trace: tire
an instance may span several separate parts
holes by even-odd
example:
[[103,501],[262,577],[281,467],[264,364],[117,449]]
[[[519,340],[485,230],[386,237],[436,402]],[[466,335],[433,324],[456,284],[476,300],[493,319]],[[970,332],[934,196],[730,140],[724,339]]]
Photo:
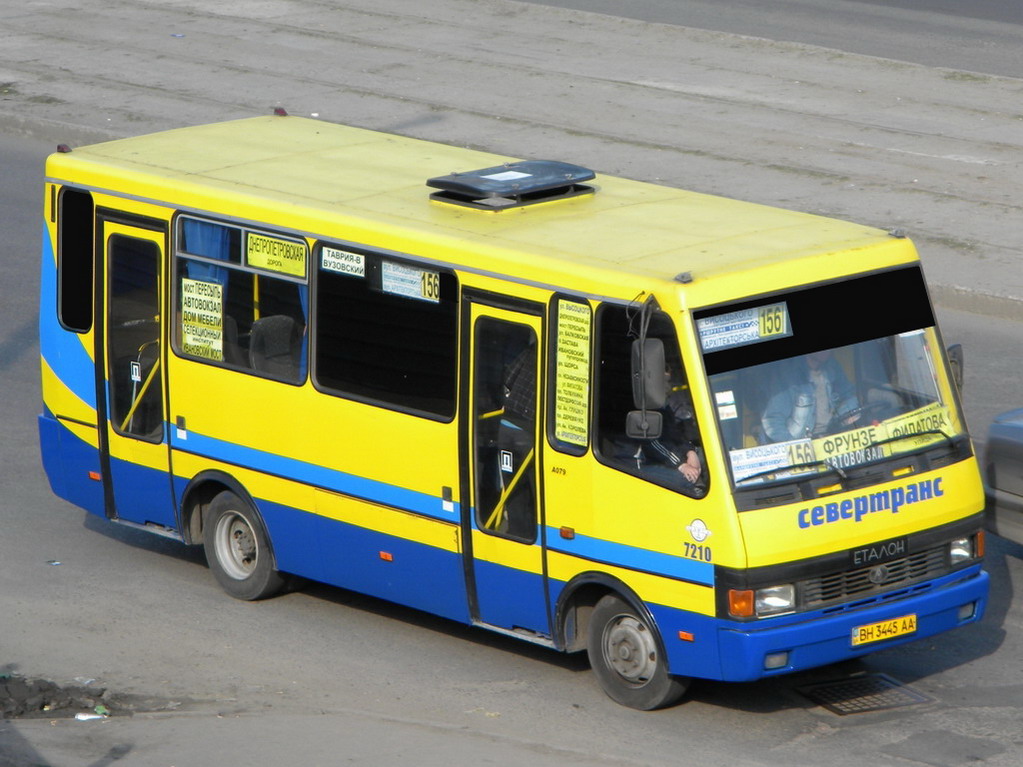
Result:
[[270,597],[280,592],[285,586],[284,577],[275,569],[267,535],[259,516],[249,504],[230,491],[222,491],[211,501],[204,518],[203,543],[208,564],[220,586],[231,596],[240,600],[251,601]]
[[628,707],[641,710],[652,710],[668,706],[678,701],[689,687],[689,679],[668,675],[666,660],[654,628],[629,604],[618,596],[609,595],[602,598],[593,609],[588,630],[588,654],[591,666],[604,692],[615,701]]

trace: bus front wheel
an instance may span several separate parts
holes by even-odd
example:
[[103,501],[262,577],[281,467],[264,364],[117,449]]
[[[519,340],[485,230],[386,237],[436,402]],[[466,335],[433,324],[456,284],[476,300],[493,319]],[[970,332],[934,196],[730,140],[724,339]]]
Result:
[[667,673],[667,664],[653,630],[632,606],[618,596],[609,595],[602,598],[594,608],[589,625],[587,651],[592,668],[605,694],[620,704],[640,710],[653,710],[673,704],[680,699],[688,687],[688,679],[672,676]]
[[204,522],[203,541],[209,566],[220,586],[232,597],[248,601],[263,599],[279,593],[284,588],[284,578],[274,567],[265,530],[259,517],[249,504],[230,491],[223,491],[214,497],[208,508]]

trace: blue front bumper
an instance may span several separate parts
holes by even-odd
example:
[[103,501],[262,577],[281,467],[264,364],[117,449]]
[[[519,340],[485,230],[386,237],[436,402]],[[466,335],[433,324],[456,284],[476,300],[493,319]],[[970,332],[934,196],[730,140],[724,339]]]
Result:
[[[842,661],[925,638],[980,620],[986,606],[989,578],[979,565],[886,595],[869,602],[747,623],[695,616],[651,605],[651,609],[660,627],[672,674],[729,681],[751,681],[765,677],[799,671]],[[858,627],[910,615],[916,615],[917,628],[914,633],[854,647],[851,633]],[[693,637],[692,641],[679,639],[680,630]],[[767,668],[765,662],[769,656],[779,666]]]

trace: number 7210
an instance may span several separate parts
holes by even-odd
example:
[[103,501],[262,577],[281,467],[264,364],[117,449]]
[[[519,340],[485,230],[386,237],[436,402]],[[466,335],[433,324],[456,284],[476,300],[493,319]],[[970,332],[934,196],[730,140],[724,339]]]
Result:
[[711,547],[700,544],[692,544],[685,541],[685,557],[707,562],[712,561],[712,552]]

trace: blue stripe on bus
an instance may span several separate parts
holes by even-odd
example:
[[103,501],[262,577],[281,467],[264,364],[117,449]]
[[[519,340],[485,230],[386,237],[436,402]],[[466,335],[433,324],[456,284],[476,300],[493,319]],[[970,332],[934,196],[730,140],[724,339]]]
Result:
[[547,542],[549,550],[634,570],[662,575],[702,585],[714,585],[714,564],[577,534],[573,539],[562,538],[558,528],[547,527]]
[[[56,305],[49,307],[41,306],[39,327],[41,356],[57,377],[77,397],[92,409],[96,410],[96,393],[93,362],[82,344],[80,335],[65,329],[59,323]],[[45,223],[42,234],[41,302],[57,301],[57,273],[52,245]]]
[[[221,440],[188,430],[186,440],[172,436],[172,446],[176,449],[288,479],[384,505],[451,522],[459,520],[459,504],[451,502],[451,509],[445,511],[441,497],[415,491],[291,458]],[[175,433],[174,425],[169,425],[172,435]]]

